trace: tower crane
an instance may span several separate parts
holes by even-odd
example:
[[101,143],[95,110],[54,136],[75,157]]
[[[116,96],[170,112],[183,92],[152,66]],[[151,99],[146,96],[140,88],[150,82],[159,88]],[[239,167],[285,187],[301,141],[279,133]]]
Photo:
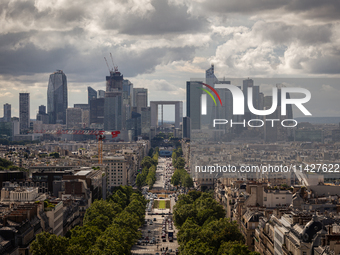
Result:
[[76,135],[95,135],[97,140],[98,140],[98,163],[101,164],[103,163],[103,140],[107,137],[104,135],[111,135],[113,139],[114,138],[118,137],[120,133],[120,131],[115,131],[95,130],[65,130],[60,129],[56,130],[39,130],[41,131],[35,130],[34,133],[52,134],[55,135],[69,134]]
[[114,63],[113,58],[111,53],[110,51],[110,56],[112,61],[113,67],[115,72],[118,72],[118,66],[115,66]]
[[102,134],[99,134],[97,138],[98,140],[98,164],[103,164],[103,141],[106,137]]
[[108,68],[110,74],[114,73],[113,72],[113,68],[112,71],[109,67],[106,57],[104,57],[106,64]]

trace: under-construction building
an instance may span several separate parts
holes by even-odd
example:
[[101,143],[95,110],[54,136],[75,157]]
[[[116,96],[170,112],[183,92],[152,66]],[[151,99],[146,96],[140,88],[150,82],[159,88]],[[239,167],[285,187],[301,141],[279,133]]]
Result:
[[108,92],[116,90],[123,90],[123,76],[117,69],[114,71],[110,71],[110,76],[106,76],[106,92]]

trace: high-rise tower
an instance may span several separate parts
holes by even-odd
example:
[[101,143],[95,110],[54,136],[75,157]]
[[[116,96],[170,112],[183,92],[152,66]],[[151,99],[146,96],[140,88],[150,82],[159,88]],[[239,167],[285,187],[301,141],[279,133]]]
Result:
[[20,128],[20,132],[23,133],[24,133],[29,129],[30,125],[30,94],[28,93],[20,93],[19,96],[19,110]]
[[50,75],[48,86],[47,97],[47,109],[49,117],[49,124],[66,124],[66,110],[68,106],[67,82],[66,76],[62,70],[58,70],[58,71]]
[[88,102],[89,106],[90,104],[91,99],[96,99],[97,97],[97,91],[93,89],[93,88],[89,86],[88,89]]
[[201,129],[201,101],[202,89],[198,89],[203,87],[202,83],[198,81],[187,81],[186,86],[186,109],[187,113],[185,116],[190,117],[191,123],[191,129]]
[[6,122],[10,122],[11,120],[11,105],[7,103],[5,105],[4,103],[4,108],[3,121]]
[[137,112],[141,114],[141,109],[145,107],[147,107],[148,101],[147,94],[148,96],[148,90],[144,88],[133,88],[133,106],[137,108]]
[[110,71],[110,76],[106,76],[106,92],[108,92],[113,91],[118,89],[119,90],[123,90],[123,75],[117,70],[119,69],[115,69],[115,71]]

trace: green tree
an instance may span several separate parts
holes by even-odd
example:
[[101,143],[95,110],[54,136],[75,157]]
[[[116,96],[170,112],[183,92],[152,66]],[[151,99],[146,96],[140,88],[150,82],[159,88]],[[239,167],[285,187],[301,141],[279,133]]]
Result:
[[199,191],[193,190],[188,192],[188,197],[189,195],[192,199],[194,201],[201,196],[202,193]]
[[136,184],[139,190],[140,189],[141,189],[143,185],[144,181],[143,178],[142,173],[138,173],[136,179]]
[[50,153],[49,156],[55,158],[59,158],[60,156],[61,155],[57,152],[52,152],[54,153]]
[[171,184],[175,186],[178,186],[179,185],[181,180],[181,176],[180,171],[176,169],[173,174],[171,178]]
[[126,207],[124,211],[131,214],[135,213],[139,221],[139,225],[142,225],[144,222],[145,218],[145,214],[146,200],[142,196],[140,197],[132,200],[128,206]]
[[205,240],[214,247],[219,247],[222,242],[233,241],[244,241],[244,239],[242,235],[238,229],[236,222],[229,222],[229,219],[225,218],[222,218],[218,220],[212,218],[211,216],[212,221],[206,221],[202,227],[200,234],[200,238],[204,238],[204,240]]
[[210,244],[200,239],[193,239],[184,244],[183,247],[181,245],[181,250],[180,254],[183,255],[194,255],[192,254],[199,255],[215,255],[215,248],[210,246]]
[[110,202],[111,201],[112,201],[116,203],[123,209],[126,207],[129,202],[128,199],[127,195],[123,192],[121,191],[123,190],[118,190],[108,198]]
[[[147,202],[140,192],[133,191],[132,187],[124,186],[118,186],[113,191],[113,195],[109,197],[106,201],[102,200],[96,200],[86,212],[83,222],[84,226],[75,228],[68,232],[68,238],[56,236],[45,232],[41,234],[37,235],[37,239],[32,243],[31,254],[49,254],[56,255],[63,254],[74,255],[93,254],[97,255],[108,254],[130,254],[132,246],[141,235],[138,229],[144,221],[145,213],[145,207]],[[48,200],[45,200],[47,207],[49,206]]]
[[197,221],[199,225],[203,225],[206,220],[210,217],[213,217],[218,220],[225,217],[225,212],[223,206],[217,203],[217,201],[212,198],[204,193],[202,193],[201,197],[197,199],[194,203],[195,207],[198,211],[197,216]]
[[83,221],[84,225],[88,223],[98,217],[98,215],[102,215],[107,217],[108,223],[107,221],[108,226],[112,221],[116,214],[121,212],[122,210],[121,206],[111,201],[107,201],[100,199],[102,200],[97,200],[93,203],[89,209],[87,209]]
[[187,195],[180,195],[178,198],[178,200],[176,204],[175,205],[175,209],[179,209],[181,207],[186,204],[193,204],[194,201],[191,196]]
[[150,149],[148,153],[148,156],[151,157],[152,157],[154,150],[155,149],[151,148]]
[[229,241],[227,242],[223,242],[219,249],[217,254],[220,255],[261,255],[257,252],[251,252],[247,246],[242,243],[238,241]]
[[187,218],[185,222],[181,227],[178,233],[177,239],[179,243],[184,244],[190,241],[190,240],[194,240],[198,238],[199,237],[200,227],[193,218]]
[[193,181],[189,174],[187,174],[184,178],[183,186],[189,188],[193,187]]
[[183,154],[182,148],[181,147],[177,148],[176,154],[177,152],[177,157],[181,157]]
[[179,228],[185,223],[188,218],[192,218],[191,219],[196,221],[198,212],[193,204],[185,204],[175,209],[173,216],[174,224]]
[[148,170],[152,165],[152,161],[151,157],[147,156],[143,158],[141,164],[142,168],[146,167]]
[[174,150],[172,154],[172,164],[175,165],[177,158],[177,154],[175,150]]
[[184,168],[185,164],[185,160],[181,157],[179,157],[179,159],[178,157],[174,166],[176,169],[180,169]]
[[7,168],[13,165],[14,164],[10,161],[6,159],[2,158],[0,158],[0,167],[2,167],[6,169]]
[[97,239],[97,238],[102,232],[99,227],[95,226],[92,226],[86,225],[81,227],[77,226],[73,229],[70,231],[70,235],[69,242],[70,246],[68,248],[68,254],[77,255],[79,255],[86,254],[89,249],[94,245]]
[[153,155],[152,159],[152,163],[153,165],[157,165],[158,163],[158,159],[159,153],[157,152]]
[[36,234],[36,238],[32,243],[30,249],[31,254],[34,255],[47,255],[45,254],[54,255],[61,255],[68,254],[67,252],[68,248],[68,244],[69,242],[67,238],[59,236],[54,235],[47,232],[43,232],[37,235]]

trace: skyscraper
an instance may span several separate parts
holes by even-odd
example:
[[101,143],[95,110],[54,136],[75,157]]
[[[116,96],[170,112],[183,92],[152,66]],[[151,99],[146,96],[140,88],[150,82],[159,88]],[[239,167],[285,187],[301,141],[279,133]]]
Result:
[[182,138],[190,138],[190,117],[183,117],[182,126]]
[[97,91],[93,89],[93,88],[89,86],[88,89],[88,103],[90,106],[90,100],[92,99],[96,99],[97,97]]
[[113,71],[110,72],[110,76],[106,76],[106,92],[113,91],[119,89],[117,90],[122,90],[123,88],[123,75],[117,70]]
[[125,80],[124,78],[123,83],[123,91],[126,91],[128,95],[129,100],[129,104],[130,108],[134,106],[133,103],[134,98],[133,95],[133,85],[129,80]]
[[117,91],[113,91],[107,92],[105,93],[104,112],[104,129],[107,130],[122,130],[122,128],[125,128],[126,119],[123,113],[123,102],[122,91],[115,90]]
[[104,122],[104,104],[105,98],[99,98],[91,100],[90,107],[90,124],[94,123],[99,124],[103,124]]
[[136,139],[141,133],[141,114],[140,114],[136,112],[132,111],[131,116],[131,117],[126,123],[126,127],[129,132],[128,133],[132,136],[128,138],[131,141]]
[[11,120],[11,105],[7,103],[5,105],[4,103],[4,108],[3,121],[6,122],[10,122]]
[[[207,99],[207,115],[202,115],[201,118],[201,128],[208,127],[210,128],[213,122],[213,118],[214,120],[216,117],[216,107],[213,101],[209,96]],[[205,83],[209,85],[214,88],[216,83],[218,83],[218,80],[214,72],[214,65],[212,64],[210,68],[206,70],[205,81]],[[192,124],[191,128],[194,129],[194,121],[192,117],[191,118],[191,124]]]
[[141,109],[141,129],[142,134],[149,135],[150,131],[151,123],[151,108],[149,107],[145,107]]
[[81,128],[82,126],[82,109],[80,108],[67,108],[66,112],[67,120],[66,124],[68,129],[73,128]]
[[137,112],[140,113],[141,113],[141,108],[147,107],[148,101],[147,103],[148,97],[147,99],[148,90],[144,88],[133,88],[133,97],[134,107],[137,107]]
[[24,133],[29,129],[30,125],[30,94],[28,93],[20,93],[19,96],[19,110],[20,128],[20,132],[23,133]]
[[40,106],[39,107],[39,114],[46,114],[46,106],[42,105]]
[[49,124],[49,118],[47,114],[46,113],[46,106],[42,105],[40,107],[39,105],[39,110],[37,115],[36,118],[37,121],[42,121],[43,124]]
[[58,70],[58,71],[50,75],[48,86],[47,95],[47,109],[49,117],[49,124],[66,124],[66,110],[68,106],[67,85],[67,79],[65,75],[62,70]]
[[186,88],[186,109],[187,113],[186,116],[190,117],[191,123],[190,127],[192,128],[190,129],[201,129],[201,100],[202,90],[198,88],[202,88],[203,86],[201,82],[191,81],[187,81]]

